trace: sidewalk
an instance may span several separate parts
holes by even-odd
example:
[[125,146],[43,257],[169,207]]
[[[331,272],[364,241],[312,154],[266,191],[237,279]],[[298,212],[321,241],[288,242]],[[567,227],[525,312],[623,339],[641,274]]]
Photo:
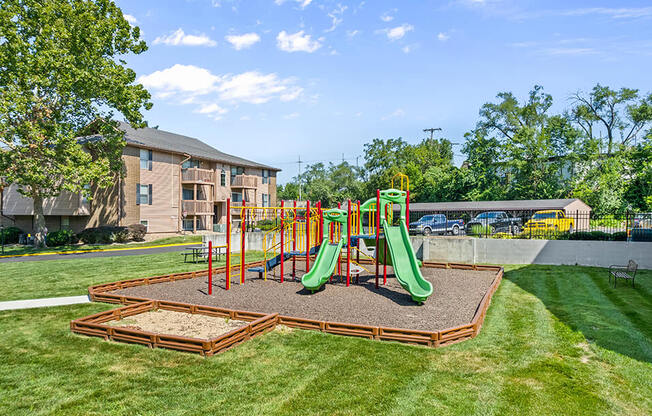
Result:
[[83,295],[79,296],[74,296],[50,298],[33,299],[25,300],[8,301],[0,302],[0,311],[9,310],[13,310],[59,306],[89,303],[91,302],[88,295]]

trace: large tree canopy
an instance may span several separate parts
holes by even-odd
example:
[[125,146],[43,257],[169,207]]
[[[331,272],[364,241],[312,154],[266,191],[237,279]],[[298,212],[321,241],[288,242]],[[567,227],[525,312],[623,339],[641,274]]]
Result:
[[[146,126],[140,110],[151,108],[149,93],[140,85],[135,83],[135,72],[125,66],[124,55],[131,53],[140,54],[147,49],[140,37],[140,31],[126,21],[121,10],[111,0],[3,0],[0,4],[0,109],[0,174],[8,184],[18,184],[22,194],[33,199],[38,242],[43,243],[41,232],[44,226],[43,199],[59,195],[63,190],[88,193],[88,184],[103,188],[113,182],[113,174],[121,168],[121,152],[124,145],[123,134],[111,119],[116,111],[135,127]],[[89,127],[104,138],[100,141],[78,141],[77,136],[88,132]]]

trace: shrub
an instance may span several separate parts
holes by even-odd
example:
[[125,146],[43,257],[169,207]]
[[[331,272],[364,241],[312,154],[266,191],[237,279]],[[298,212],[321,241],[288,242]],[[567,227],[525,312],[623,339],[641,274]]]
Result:
[[79,241],[75,233],[70,230],[64,229],[56,231],[49,232],[46,237],[46,244],[52,247],[65,245],[70,244],[74,244]]
[[271,230],[277,227],[280,223],[280,219],[270,220],[272,219],[264,219],[266,220],[261,220],[256,223],[256,225],[260,230],[265,231]]
[[11,244],[18,243],[20,234],[23,234],[23,231],[21,229],[11,226],[13,227],[7,227],[1,230],[0,231],[0,243],[4,237],[4,244]]
[[147,232],[147,228],[145,225],[136,223],[137,224],[132,224],[128,226],[128,228],[129,238],[133,240],[134,241],[143,241],[145,236]]
[[470,234],[475,235],[491,235],[491,227],[487,226],[479,225],[475,225],[471,226]]
[[600,231],[592,231],[588,232],[584,231],[585,232],[578,232],[570,234],[568,237],[569,240],[587,240],[604,241],[608,241],[612,239],[611,234]]
[[113,241],[117,243],[125,243],[131,240],[131,234],[127,227],[119,227],[119,229],[115,230],[113,233]]
[[627,232],[623,231],[619,231],[612,234],[612,241],[627,241]]

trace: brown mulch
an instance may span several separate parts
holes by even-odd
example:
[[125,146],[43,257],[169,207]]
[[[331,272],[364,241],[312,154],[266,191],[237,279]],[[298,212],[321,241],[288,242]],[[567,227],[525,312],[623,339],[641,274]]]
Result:
[[[345,284],[345,276],[340,284],[338,276],[313,295],[300,284],[300,277],[304,274],[305,262],[296,261],[297,281],[291,281],[292,260],[285,262],[285,282],[281,284],[278,277],[279,268],[275,269],[276,277],[269,273],[267,281],[258,278],[258,274],[247,272],[245,284],[239,285],[239,278],[232,277],[231,290],[225,291],[225,274],[213,276],[213,296],[207,296],[207,277],[128,288],[112,292],[117,294],[259,312],[272,313],[304,318],[399,328],[436,331],[470,323],[478,305],[495,278],[495,272],[448,269],[422,268],[422,275],[433,284],[433,295],[422,305],[417,305],[393,276],[391,266],[387,270],[388,277],[386,285],[382,285],[382,265],[379,289],[375,289],[375,277],[366,272],[361,273],[359,284],[355,284],[355,276],[348,288]],[[373,272],[374,266],[364,266]],[[342,265],[345,274],[346,265]]]

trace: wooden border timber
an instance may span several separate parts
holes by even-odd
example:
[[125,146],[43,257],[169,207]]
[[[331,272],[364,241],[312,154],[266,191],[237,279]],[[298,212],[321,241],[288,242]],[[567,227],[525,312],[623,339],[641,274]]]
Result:
[[[504,269],[499,266],[457,263],[423,262],[423,267],[483,271],[492,271],[496,273],[493,282],[479,303],[470,323],[438,331],[427,331],[326,321],[294,317],[276,314],[272,315],[257,312],[233,310],[225,308],[189,304],[113,294],[109,292],[125,288],[207,276],[207,271],[180,273],[114,282],[89,287],[90,300],[116,304],[131,305],[82,318],[71,322],[71,328],[74,332],[111,339],[115,338],[114,333],[108,333],[103,327],[114,328],[102,323],[110,320],[119,319],[131,310],[124,311],[124,308],[152,308],[152,304],[171,310],[215,316],[227,317],[252,322],[248,327],[257,328],[253,331],[256,335],[272,330],[277,324],[299,329],[314,330],[339,335],[363,337],[371,339],[391,341],[435,347],[445,346],[472,338],[478,335],[482,326],[493,295],[502,280]],[[118,340],[141,343],[155,347],[169,348],[199,353],[203,355],[212,355],[226,350],[252,337],[251,331],[248,336],[242,335],[247,332],[238,329],[211,341],[210,347],[199,349],[196,344],[190,348],[182,338],[148,334],[137,335],[130,332],[119,331]],[[262,265],[262,261],[244,264],[247,268]],[[225,267],[213,269],[213,273],[225,273]],[[273,324],[268,316],[275,316]]]
[[[109,340],[142,344],[154,348],[164,348],[196,353],[207,356],[222,352],[242,342],[270,331],[276,326],[278,319],[278,314],[267,314],[223,309],[176,302],[149,300],[71,321],[70,325],[72,332],[85,335],[100,337]],[[226,317],[250,322],[248,324],[211,339],[203,339],[156,333],[128,328],[106,325],[107,322],[120,320],[126,317],[159,309],[201,315]]]

